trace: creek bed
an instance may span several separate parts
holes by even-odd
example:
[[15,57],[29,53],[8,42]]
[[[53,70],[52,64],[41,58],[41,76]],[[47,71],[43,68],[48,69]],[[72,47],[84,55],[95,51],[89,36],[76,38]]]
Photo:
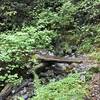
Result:
[[[83,74],[81,75],[80,79],[85,80],[84,77],[84,72],[90,69],[93,66],[89,63],[85,63],[87,62],[81,63],[59,63],[55,62],[57,63],[52,63],[48,64],[44,67],[38,69],[36,72],[42,85],[45,85],[53,81],[57,81],[64,78],[65,76],[66,78],[69,73],[74,73],[79,72]],[[30,77],[28,75],[28,79],[26,79],[24,78],[23,82],[18,86],[13,87],[9,95],[6,99],[0,99],[1,100],[18,100],[14,98],[22,97],[26,100],[29,100],[27,99],[35,95],[34,78],[33,79],[30,74]],[[82,58],[86,60],[87,60],[87,57],[83,55],[81,55],[79,56],[80,60]],[[25,71],[24,75],[26,73]]]

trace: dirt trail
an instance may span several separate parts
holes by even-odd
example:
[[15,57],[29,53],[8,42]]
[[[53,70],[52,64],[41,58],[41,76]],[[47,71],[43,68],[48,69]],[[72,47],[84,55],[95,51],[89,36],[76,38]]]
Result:
[[91,88],[90,93],[91,93],[89,99],[90,100],[100,100],[100,73],[95,73],[95,75],[94,73],[90,84]]

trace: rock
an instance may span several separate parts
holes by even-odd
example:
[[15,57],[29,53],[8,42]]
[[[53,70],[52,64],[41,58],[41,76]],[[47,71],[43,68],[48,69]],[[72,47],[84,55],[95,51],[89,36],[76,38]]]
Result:
[[80,78],[80,80],[85,82],[85,75],[81,75]]
[[72,57],[70,58],[76,58],[76,56],[73,52],[72,54]]
[[76,63],[72,63],[71,66],[76,67],[78,67],[78,64]]
[[47,77],[49,75],[46,73],[41,72],[39,76],[43,77]]
[[62,71],[66,70],[66,68],[70,65],[66,63],[56,63],[55,65],[57,66],[55,68],[58,70],[62,70]]
[[23,92],[26,93],[27,91],[26,87],[24,87]]
[[47,73],[49,77],[52,76],[54,76],[53,70],[48,70]]
[[70,55],[65,55],[64,58],[68,58],[69,56]]
[[0,96],[0,100],[3,100],[3,98],[4,97]]
[[23,96],[24,100],[27,100],[28,99],[28,95],[27,94]]
[[[0,67],[0,71],[4,70],[2,69],[4,68]],[[1,99],[0,98],[0,100],[1,100]]]
[[72,50],[69,50],[69,52],[68,50],[66,54],[70,57],[72,56]]
[[13,91],[10,93],[14,94],[15,92],[15,90],[11,90]]
[[46,55],[48,54],[48,51],[46,50],[41,50],[40,49],[39,54]]
[[48,55],[53,56],[54,56],[54,53],[49,51],[48,54]]
[[23,89],[21,92],[20,90],[20,94],[23,95],[24,93]]

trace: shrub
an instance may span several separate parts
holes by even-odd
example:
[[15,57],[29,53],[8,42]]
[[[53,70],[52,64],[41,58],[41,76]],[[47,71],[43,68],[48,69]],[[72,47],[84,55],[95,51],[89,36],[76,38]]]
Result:
[[[49,48],[47,49],[52,49],[52,45],[51,44],[52,40],[57,34],[55,32],[46,30],[42,31],[37,31],[37,29],[31,26],[30,27],[26,27],[21,30],[22,31],[12,32],[8,32],[0,34],[0,61],[5,63],[3,65],[2,67],[7,71],[5,73],[9,75],[11,74],[11,70],[13,70],[17,68],[21,68],[25,67],[25,63],[27,66],[30,61],[31,60],[34,49],[35,48],[40,49]],[[9,79],[11,78],[4,76],[8,79]],[[12,72],[15,73],[16,75],[16,72]],[[13,74],[12,77],[13,79]]]

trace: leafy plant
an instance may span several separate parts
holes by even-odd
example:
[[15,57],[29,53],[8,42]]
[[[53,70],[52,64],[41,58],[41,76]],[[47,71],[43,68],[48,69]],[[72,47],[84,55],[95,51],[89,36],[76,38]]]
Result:
[[71,74],[73,75],[69,75],[68,77],[57,82],[53,82],[45,86],[43,86],[37,89],[36,92],[36,96],[31,99],[31,100],[35,99],[33,100],[63,100],[61,99],[66,100],[72,100],[74,99],[79,100],[83,100],[83,97],[88,93],[87,86],[84,82],[81,81],[79,77],[81,75],[77,74]]
[[[33,53],[34,49],[35,48],[40,49],[49,48],[47,49],[52,49],[52,47],[51,43],[53,38],[56,37],[57,34],[55,32],[46,30],[42,31],[38,31],[35,27],[30,26],[30,27],[21,28],[23,29],[20,31],[4,33],[0,34],[0,61],[5,62],[5,64],[1,67],[5,67],[6,71],[6,73],[9,73],[10,74],[12,70],[16,69],[17,68],[21,68],[21,69],[25,67],[26,64],[27,66],[29,62],[33,62],[32,61],[31,59],[34,52]],[[14,75],[12,75],[12,78],[7,78],[5,79],[10,79],[8,80],[10,83],[10,80],[13,81],[14,77]],[[7,61],[7,66],[6,64]],[[10,77],[10,75],[8,76]]]
[[94,59],[95,60],[100,61],[100,52],[93,52],[89,55],[90,59]]
[[23,78],[21,77],[19,78],[17,74],[13,75],[6,75],[7,78],[6,83],[12,83],[10,84],[16,85],[20,84]]

